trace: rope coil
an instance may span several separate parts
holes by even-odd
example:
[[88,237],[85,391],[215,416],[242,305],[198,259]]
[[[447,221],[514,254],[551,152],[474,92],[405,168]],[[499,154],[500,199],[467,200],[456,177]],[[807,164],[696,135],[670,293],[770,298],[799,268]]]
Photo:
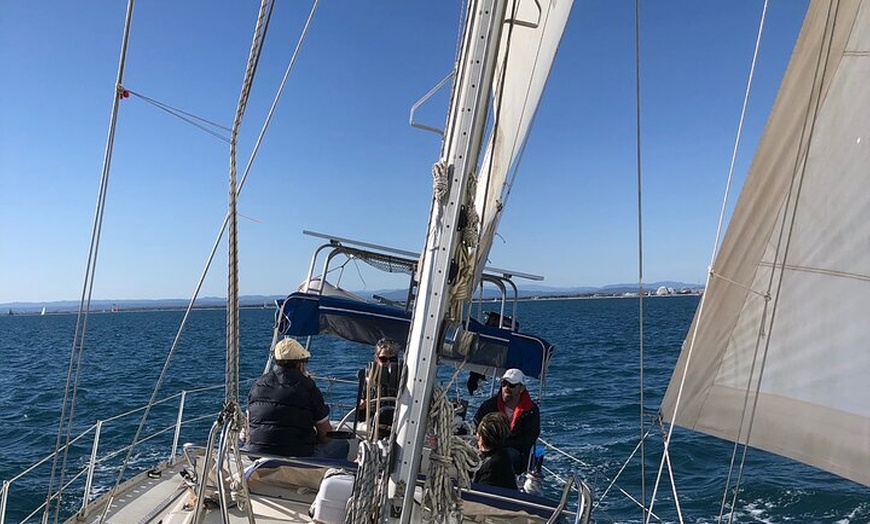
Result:
[[470,488],[471,476],[480,468],[480,458],[475,448],[467,441],[453,434],[454,407],[447,397],[446,390],[436,387],[433,392],[432,404],[429,412],[428,423],[434,438],[434,448],[429,456],[430,464],[423,490],[422,505],[425,511],[424,519],[445,524],[451,517],[458,522],[462,522],[462,501],[458,489]]
[[381,509],[385,505],[380,502],[385,499],[386,489],[386,471],[388,444],[384,441],[372,442],[363,440],[359,445],[359,466],[353,486],[352,495],[347,504],[347,512],[344,524],[368,524],[379,522]]

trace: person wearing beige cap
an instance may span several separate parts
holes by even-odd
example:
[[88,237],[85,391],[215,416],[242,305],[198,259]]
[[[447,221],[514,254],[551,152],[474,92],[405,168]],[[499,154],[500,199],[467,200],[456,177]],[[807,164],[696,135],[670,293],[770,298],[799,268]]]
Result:
[[479,426],[482,420],[487,413],[499,412],[503,414],[509,423],[510,431],[504,444],[505,448],[511,455],[513,462],[515,473],[519,474],[525,471],[528,465],[529,455],[535,444],[540,434],[540,414],[538,406],[532,399],[525,387],[526,378],[521,370],[514,368],[505,371],[501,378],[499,393],[483,402],[474,417],[474,426]]
[[274,346],[275,367],[257,380],[252,387],[248,396],[248,427],[246,445],[247,451],[259,454],[302,457],[309,456],[332,458],[348,458],[348,440],[329,439],[326,434],[333,429],[329,420],[329,407],[325,404],[322,393],[306,372],[306,366],[311,354],[300,343],[291,338],[284,338]]

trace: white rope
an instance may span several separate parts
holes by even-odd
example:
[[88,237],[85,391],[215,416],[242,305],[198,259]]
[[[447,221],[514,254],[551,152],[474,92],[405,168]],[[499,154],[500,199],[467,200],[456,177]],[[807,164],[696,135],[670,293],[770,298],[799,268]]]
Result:
[[441,203],[447,193],[448,187],[447,171],[445,165],[441,160],[433,165],[432,169],[433,181],[433,193],[437,202]]
[[383,442],[377,442],[361,441],[359,447],[359,465],[353,487],[352,495],[348,503],[345,524],[370,524],[380,521],[380,510],[385,505],[380,502],[384,500],[386,485],[385,467],[387,462],[387,445]]
[[359,443],[358,460],[359,465],[355,477],[352,496],[347,505],[346,524],[373,524],[381,521],[381,509],[385,506],[389,479],[387,468],[395,439],[395,428],[392,428],[388,438],[380,439],[379,411],[381,404],[380,380],[382,369],[380,365],[371,365],[368,370],[364,399],[368,424],[368,439]]
[[[725,212],[727,205],[736,157],[740,142],[752,85],[762,37],[764,32],[768,4],[765,0],[760,18],[756,41],[739,122],[725,189],[712,254],[704,290],[708,290],[713,276],[713,267],[718,250]],[[676,421],[681,406],[682,396],[697,337],[697,325],[693,324],[688,341],[688,348],[686,352],[686,358],[679,384],[673,410],[672,420]],[[652,514],[653,509],[672,440],[674,424],[671,424],[664,439],[664,448],[662,458],[658,467],[654,489],[651,497],[648,516]],[[708,295],[706,291],[702,296],[696,314],[696,318],[701,319],[704,312]],[[678,515],[682,523],[682,514]],[[715,277],[723,278],[720,274]],[[649,523],[649,516],[645,521]]]
[[378,365],[370,365],[366,384],[365,401],[365,405],[367,420],[367,431],[369,439],[373,441],[379,440],[380,436],[380,421],[379,421],[381,405],[381,380],[382,366]]
[[423,517],[428,521],[446,523],[451,516],[458,522],[462,522],[462,504],[459,489],[470,487],[472,474],[480,468],[480,459],[476,449],[468,442],[453,433],[454,407],[447,397],[446,390],[436,387],[433,392],[433,398],[429,413],[428,424],[434,436],[434,445],[429,457],[430,464],[423,490],[422,506],[426,512]]
[[[449,308],[449,319],[459,319],[462,315],[462,308],[466,300],[470,298],[469,288],[473,285],[473,280],[475,272],[475,253],[479,243],[480,218],[476,210],[474,203],[477,187],[477,176],[469,176],[467,183],[465,205],[466,223],[461,233],[460,241],[456,247],[455,260],[458,266],[458,271],[452,289]],[[477,261],[482,264],[486,261]]]

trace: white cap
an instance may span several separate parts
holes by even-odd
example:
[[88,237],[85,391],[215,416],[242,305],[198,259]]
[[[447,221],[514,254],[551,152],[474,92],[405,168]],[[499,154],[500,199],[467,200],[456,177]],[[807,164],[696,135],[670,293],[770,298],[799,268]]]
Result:
[[525,385],[525,376],[521,370],[514,368],[507,370],[500,379],[506,381],[513,385],[520,384]]
[[292,338],[285,338],[277,343],[274,348],[275,360],[284,360],[297,361],[309,359],[310,354],[299,342]]

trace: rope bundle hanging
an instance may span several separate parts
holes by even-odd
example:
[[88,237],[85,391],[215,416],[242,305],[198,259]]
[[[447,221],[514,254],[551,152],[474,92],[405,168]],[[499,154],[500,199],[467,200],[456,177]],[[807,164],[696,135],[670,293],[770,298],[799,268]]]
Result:
[[459,319],[462,315],[462,308],[465,302],[470,296],[470,291],[475,272],[474,253],[479,244],[479,236],[480,220],[474,204],[477,187],[477,176],[469,176],[467,184],[464,210],[466,223],[461,226],[461,237],[455,253],[455,261],[458,267],[458,271],[452,289],[450,298],[449,319]]
[[435,199],[438,203],[442,202],[447,193],[448,186],[449,186],[448,182],[446,165],[441,161],[434,163],[432,169],[433,183],[433,194]]
[[453,434],[454,407],[447,397],[446,391],[436,387],[434,391],[428,419],[428,425],[434,435],[434,448],[430,455],[430,465],[423,490],[422,506],[426,512],[426,520],[445,523],[450,516],[460,523],[462,519],[462,502],[458,489],[471,487],[471,476],[480,468],[480,458],[475,448],[468,442]]
[[380,513],[386,490],[386,477],[385,472],[388,453],[388,445],[383,441],[374,442],[362,441],[359,446],[359,466],[356,473],[351,497],[348,502],[345,524],[372,524],[380,521]]

